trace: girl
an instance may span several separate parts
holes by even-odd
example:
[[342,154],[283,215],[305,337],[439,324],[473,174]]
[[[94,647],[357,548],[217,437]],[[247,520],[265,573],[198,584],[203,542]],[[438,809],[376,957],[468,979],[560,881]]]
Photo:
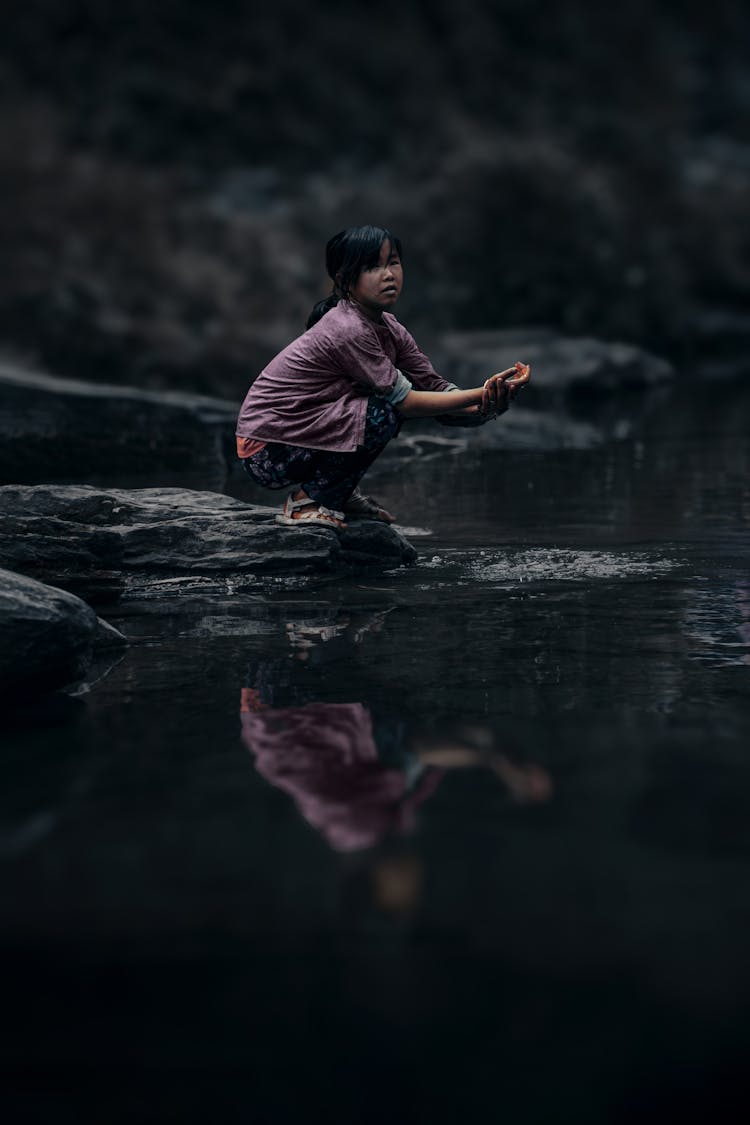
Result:
[[313,308],[306,325],[307,331],[278,354],[251,385],[241,408],[237,429],[237,450],[251,479],[272,490],[294,485],[276,521],[290,526],[317,525],[344,530],[347,515],[364,516],[392,523],[395,518],[358,490],[359,480],[400,428],[403,418],[450,416],[458,423],[481,423],[506,411],[513,394],[529,380],[529,367],[521,364],[490,377],[481,387],[463,391],[441,378],[391,311],[400,296],[403,280],[400,240],[383,227],[363,226],[340,231],[326,245],[326,269],[333,282],[332,294]]

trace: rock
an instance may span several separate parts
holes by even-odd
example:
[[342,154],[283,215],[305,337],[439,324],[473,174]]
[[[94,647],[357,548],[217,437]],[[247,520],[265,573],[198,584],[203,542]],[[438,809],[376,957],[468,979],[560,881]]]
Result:
[[245,579],[245,585],[258,584],[263,577],[322,575],[360,567],[386,568],[414,562],[417,551],[393,527],[368,520],[352,522],[344,535],[322,527],[291,528],[275,524],[276,508],[252,505],[215,493],[172,488],[122,490],[70,485],[10,485],[0,488],[0,564],[99,600],[110,600],[129,590],[145,590],[153,580],[163,589],[166,580],[177,593],[181,582],[191,589],[200,578]]
[[455,332],[442,336],[434,349],[435,364],[450,379],[462,387],[479,386],[491,373],[505,369],[520,359],[532,365],[532,384],[523,393],[525,403],[538,397],[548,404],[552,393],[557,399],[580,395],[599,395],[636,388],[643,389],[661,384],[674,377],[674,370],[666,360],[629,344],[603,341],[587,337],[565,337],[546,329],[533,328],[526,330]]
[[373,476],[415,456],[423,461],[477,449],[529,450],[543,452],[565,449],[590,449],[612,440],[621,440],[632,433],[634,410],[610,419],[597,419],[595,423],[573,417],[562,410],[546,411],[528,409],[515,404],[508,413],[479,427],[468,429],[444,429],[443,433],[435,432],[441,428],[433,424],[408,422],[396,441],[392,443],[370,472]]
[[2,630],[2,644],[0,648],[0,696],[6,699],[35,692],[47,693],[79,680],[85,673],[93,656],[99,623],[95,612],[79,598],[70,593],[6,570],[0,570],[0,626]]
[[192,394],[158,392],[68,380],[2,362],[0,376],[0,482],[35,483],[44,481],[87,482],[91,480],[149,476],[149,480],[188,473],[209,483],[222,484],[230,459],[234,459],[234,430],[239,404]]

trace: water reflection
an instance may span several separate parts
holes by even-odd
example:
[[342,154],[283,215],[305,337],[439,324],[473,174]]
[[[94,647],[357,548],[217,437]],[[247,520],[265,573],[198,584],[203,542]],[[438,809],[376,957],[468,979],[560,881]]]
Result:
[[394,605],[370,614],[343,614],[329,610],[322,621],[318,618],[296,618],[286,623],[285,628],[286,636],[296,659],[302,663],[310,660],[314,663],[334,659],[345,652],[349,644],[361,644],[368,634],[376,634],[381,632],[388,614],[395,610]]
[[[416,830],[419,807],[432,795],[448,772],[469,769],[482,770],[503,787],[512,801],[533,804],[548,801],[554,788],[549,774],[541,766],[514,761],[500,745],[488,724],[461,719],[420,722],[403,716],[395,707],[379,707],[360,702],[302,701],[288,659],[257,661],[248,674],[252,682],[240,690],[241,738],[252,754],[259,774],[291,797],[301,815],[336,851],[348,852],[372,847],[387,838],[408,835]],[[388,609],[359,623],[348,616],[327,624],[297,622],[286,627],[293,660],[309,661],[333,657],[337,646],[360,642],[367,632],[381,630]],[[397,874],[380,881],[384,900],[396,894],[395,887],[416,886],[413,868],[407,878],[401,865]],[[281,706],[279,698],[292,694],[293,705]]]

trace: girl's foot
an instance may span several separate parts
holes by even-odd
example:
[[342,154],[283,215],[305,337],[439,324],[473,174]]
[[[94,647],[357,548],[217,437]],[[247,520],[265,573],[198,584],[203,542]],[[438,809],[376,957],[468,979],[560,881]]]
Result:
[[395,517],[383,508],[379,504],[374,498],[366,495],[356,488],[344,506],[345,513],[356,517],[373,519],[390,524],[395,523]]
[[276,522],[287,526],[302,525],[302,524],[327,527],[337,530],[345,530],[347,526],[345,520],[343,512],[333,510],[315,502],[301,489],[296,493],[290,493],[285,502],[282,513],[276,516]]

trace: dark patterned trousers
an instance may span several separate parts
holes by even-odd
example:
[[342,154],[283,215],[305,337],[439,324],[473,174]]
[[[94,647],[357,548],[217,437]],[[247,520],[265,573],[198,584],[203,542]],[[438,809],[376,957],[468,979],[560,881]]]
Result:
[[364,439],[355,451],[337,452],[311,449],[269,441],[259,452],[243,461],[246,472],[257,483],[266,488],[279,489],[299,485],[315,502],[339,511],[354,491],[366,471],[400,429],[401,419],[391,404],[381,397],[371,396],[368,401]]

